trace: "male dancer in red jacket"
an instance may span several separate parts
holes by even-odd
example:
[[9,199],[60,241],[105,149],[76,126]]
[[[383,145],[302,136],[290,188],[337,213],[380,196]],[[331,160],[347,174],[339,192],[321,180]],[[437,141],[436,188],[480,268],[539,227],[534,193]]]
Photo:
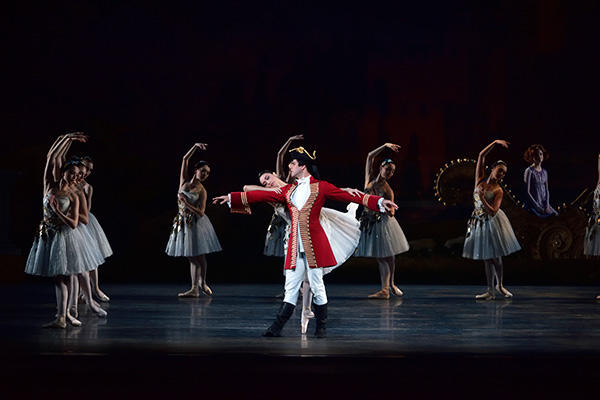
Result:
[[382,212],[393,208],[397,210],[397,204],[378,196],[365,194],[355,195],[350,194],[325,181],[316,180],[308,170],[314,165],[315,153],[311,154],[302,147],[290,151],[292,160],[289,165],[290,174],[296,181],[281,188],[281,192],[271,191],[234,192],[228,195],[215,197],[212,203],[229,204],[231,211],[250,214],[250,203],[273,202],[286,204],[291,218],[291,226],[285,265],[285,297],[275,320],[263,335],[268,337],[279,336],[283,327],[292,314],[297,302],[299,290],[306,272],[313,294],[314,311],[316,322],[315,337],[326,337],[327,297],[321,268],[333,266],[337,264],[326,235],[319,221],[320,213],[326,199],[358,203],[372,210]]

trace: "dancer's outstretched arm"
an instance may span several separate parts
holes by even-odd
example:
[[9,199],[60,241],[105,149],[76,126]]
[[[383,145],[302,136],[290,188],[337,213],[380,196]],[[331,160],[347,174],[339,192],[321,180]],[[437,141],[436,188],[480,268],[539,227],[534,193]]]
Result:
[[276,165],[276,173],[279,177],[281,179],[287,182],[289,177],[289,171],[286,175],[285,162],[285,157],[291,144],[295,140],[302,140],[304,139],[303,135],[296,135],[290,137],[278,152],[277,156]]
[[257,185],[246,185],[242,188],[244,192],[257,191],[272,191],[277,193],[281,193],[281,188],[269,188]]
[[380,154],[386,147],[389,148],[395,152],[398,152],[401,146],[395,144],[389,143],[385,143],[385,144],[375,149],[368,153],[365,166],[365,173],[364,188],[366,189],[371,180],[371,172],[373,167],[373,163],[376,156]]
[[46,192],[58,181],[55,177],[54,170],[55,160],[58,146],[64,141],[68,139],[65,138],[66,135],[62,135],[54,142],[47,154],[46,165],[45,163],[43,182],[44,188],[44,192]]
[[[326,198],[333,200],[344,202],[351,202],[360,204],[374,211],[382,211],[384,210],[389,211],[397,209],[398,207],[393,201],[387,200],[379,196],[374,195],[350,193],[339,188],[329,182],[321,181],[319,185],[320,188],[323,192]],[[384,208],[383,209],[379,207],[380,205]]]
[[181,188],[190,178],[188,170],[189,165],[189,161],[197,149],[206,150],[207,144],[203,143],[195,143],[189,151],[183,156],[180,173],[180,183],[179,187]]
[[479,153],[476,167],[475,176],[475,187],[484,179],[485,175],[485,158],[495,145],[499,144],[508,149],[509,142],[502,140],[495,140],[487,146]]

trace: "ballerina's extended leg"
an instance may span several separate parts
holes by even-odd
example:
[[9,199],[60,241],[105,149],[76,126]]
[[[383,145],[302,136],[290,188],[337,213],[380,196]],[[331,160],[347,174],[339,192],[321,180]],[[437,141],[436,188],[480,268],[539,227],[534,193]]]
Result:
[[302,298],[302,304],[301,327],[301,333],[306,334],[310,318],[314,318],[314,314],[311,309],[311,306],[313,295],[307,278],[303,283],[301,288]]

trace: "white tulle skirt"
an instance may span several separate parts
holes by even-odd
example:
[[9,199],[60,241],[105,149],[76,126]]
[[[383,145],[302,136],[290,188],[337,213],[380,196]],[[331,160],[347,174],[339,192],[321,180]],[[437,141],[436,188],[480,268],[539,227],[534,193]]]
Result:
[[26,263],[25,273],[35,275],[51,277],[61,275],[72,275],[90,271],[96,269],[104,260],[88,231],[84,225],[72,229],[64,225],[54,229],[49,228],[42,223],[39,234],[35,238]]
[[375,214],[369,217],[375,220],[370,223],[363,223],[360,240],[355,255],[358,257],[374,257],[376,258],[389,257],[405,252],[409,250],[409,245],[405,236],[396,218],[383,213],[379,214]]
[[95,241],[101,254],[104,259],[110,257],[113,253],[112,249],[103,230],[95,216],[91,213],[89,213],[89,221],[87,225],[90,234]]
[[600,214],[599,216],[592,217],[595,218],[595,222],[591,225],[586,228],[586,232],[584,242],[584,255],[593,256],[600,256],[600,223],[596,222],[600,219]]
[[221,251],[222,249],[214,229],[207,215],[200,217],[196,215],[185,217],[178,215],[174,221],[173,228],[167,244],[166,251],[167,255],[177,257],[191,257]]
[[492,217],[472,219],[465,239],[462,257],[478,260],[486,260],[506,256],[522,249],[517,240],[509,220],[502,210],[498,210],[498,212]]

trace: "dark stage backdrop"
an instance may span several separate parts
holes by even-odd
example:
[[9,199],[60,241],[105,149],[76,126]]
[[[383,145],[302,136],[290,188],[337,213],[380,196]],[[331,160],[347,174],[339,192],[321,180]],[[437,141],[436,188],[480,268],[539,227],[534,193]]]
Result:
[[[24,2],[3,6],[2,141],[0,164],[3,182],[2,246],[22,256],[4,256],[6,275],[19,276],[41,214],[42,174],[46,152],[56,135],[80,129],[91,136],[89,144],[73,146],[72,152],[90,154],[95,160],[93,209],[107,233],[116,254],[103,270],[108,280],[187,280],[186,262],[163,255],[174,213],[181,156],[197,141],[209,143],[208,151],[200,156],[211,163],[212,174],[206,184],[209,195],[222,194],[256,182],[257,171],[274,167],[276,152],[289,135],[303,133],[306,147],[317,150],[322,177],[340,186],[362,187],[365,154],[386,141],[404,146],[394,157],[399,168],[391,183],[401,207],[398,217],[410,240],[432,238],[439,242],[463,233],[465,216],[446,211],[433,200],[432,184],[435,173],[444,162],[457,157],[473,157],[495,137],[512,141],[511,149],[494,151],[490,159],[503,158],[509,163],[508,183],[518,188],[525,164],[521,157],[528,144],[543,142],[552,156],[545,166],[550,174],[553,204],[568,202],[597,179],[599,66],[597,24],[599,7],[597,2],[541,0],[513,2],[398,2],[374,5],[313,6],[301,3],[222,2],[218,5],[150,5],[146,2],[81,2],[66,6],[36,6]],[[282,261],[260,256],[271,210],[256,206],[254,216],[229,215],[227,208],[209,206],[207,211],[226,250],[209,258],[209,274],[213,281],[279,280]],[[369,275],[376,279],[375,265],[366,263]],[[364,267],[357,260],[347,271]],[[339,280],[351,272],[338,271]]]

